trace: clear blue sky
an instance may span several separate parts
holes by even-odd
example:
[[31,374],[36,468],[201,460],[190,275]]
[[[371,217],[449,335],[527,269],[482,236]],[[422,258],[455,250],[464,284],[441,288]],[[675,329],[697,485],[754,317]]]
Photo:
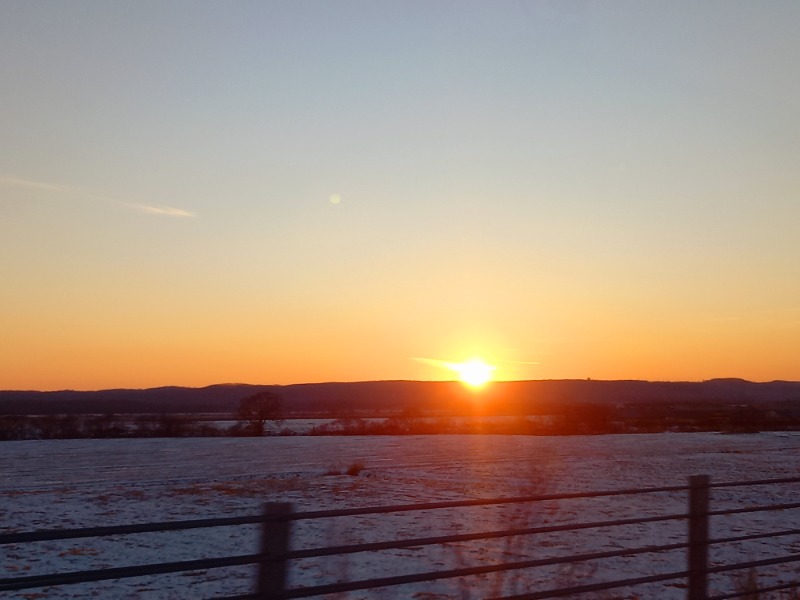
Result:
[[273,383],[331,380],[449,378],[435,363],[483,356],[506,379],[574,377],[680,379],[738,376],[757,380],[800,379],[800,235],[800,6],[797,2],[365,1],[203,2],[5,1],[0,4],[0,329],[0,388],[129,387],[238,381]]

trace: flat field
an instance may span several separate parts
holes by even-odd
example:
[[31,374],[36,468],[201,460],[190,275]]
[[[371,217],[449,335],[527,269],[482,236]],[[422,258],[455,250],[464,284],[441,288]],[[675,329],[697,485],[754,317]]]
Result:
[[[297,511],[481,498],[635,488],[685,484],[689,474],[709,474],[715,483],[800,476],[800,435],[792,433],[738,435],[676,434],[554,437],[514,436],[292,437],[41,441],[5,442],[0,445],[0,532],[9,532],[256,514],[270,501],[292,502]],[[686,513],[685,492],[542,502],[531,504],[332,519],[297,523],[293,532],[293,548],[566,523]],[[674,521],[493,541],[458,543],[436,548],[417,548],[296,562],[290,573],[291,582],[300,585],[478,565],[685,541],[685,522]],[[0,546],[0,578],[257,552],[258,538],[256,527],[240,527]],[[685,550],[680,550],[534,570],[353,593],[347,598],[480,598],[685,569]],[[253,586],[253,568],[243,567],[31,590],[8,594],[9,598],[201,599],[248,593]],[[784,511],[711,519],[713,537],[800,527],[800,511]],[[712,547],[711,563],[736,562],[800,552],[800,535]],[[799,485],[712,490],[713,509],[797,501]],[[682,581],[664,585],[581,596],[589,598],[684,598]],[[794,566],[758,572],[763,582],[800,580]],[[742,576],[718,575],[711,579],[712,589],[723,592],[741,584]],[[357,476],[345,473],[356,462],[364,466]]]

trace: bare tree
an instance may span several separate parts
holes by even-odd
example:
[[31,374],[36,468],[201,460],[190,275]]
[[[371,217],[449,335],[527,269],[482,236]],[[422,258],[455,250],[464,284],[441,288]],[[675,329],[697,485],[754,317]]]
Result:
[[241,400],[239,406],[237,415],[240,422],[242,422],[252,435],[263,436],[265,432],[265,426],[267,422],[279,423],[282,419],[282,408],[280,396],[270,391],[262,391]]

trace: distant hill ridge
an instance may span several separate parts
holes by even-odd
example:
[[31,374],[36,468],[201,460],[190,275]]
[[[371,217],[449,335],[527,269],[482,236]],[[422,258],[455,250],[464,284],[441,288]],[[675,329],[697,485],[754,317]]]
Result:
[[220,384],[197,388],[171,386],[146,389],[116,389],[93,391],[0,391],[0,415],[67,414],[210,413],[234,413],[241,399],[265,389],[280,394],[288,414],[323,414],[327,416],[341,414],[417,414],[421,412],[464,413],[480,407],[482,411],[500,414],[534,414],[573,403],[634,404],[640,403],[697,404],[800,404],[800,382],[778,381],[759,383],[738,379],[714,379],[701,382],[656,382],[632,380],[611,381],[597,380],[540,380],[495,382],[478,391],[469,389],[457,382],[411,381],[336,382],[284,385]]

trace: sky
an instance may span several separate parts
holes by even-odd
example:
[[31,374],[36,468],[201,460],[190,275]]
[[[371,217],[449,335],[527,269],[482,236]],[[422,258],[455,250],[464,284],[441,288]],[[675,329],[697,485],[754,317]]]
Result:
[[95,389],[240,382],[264,384],[401,379],[453,379],[441,365],[480,357],[493,366],[496,379],[605,379],[700,380],[721,377],[800,380],[800,68],[800,4],[793,0],[757,1],[408,0],[366,1],[2,1],[0,14],[0,389]]

